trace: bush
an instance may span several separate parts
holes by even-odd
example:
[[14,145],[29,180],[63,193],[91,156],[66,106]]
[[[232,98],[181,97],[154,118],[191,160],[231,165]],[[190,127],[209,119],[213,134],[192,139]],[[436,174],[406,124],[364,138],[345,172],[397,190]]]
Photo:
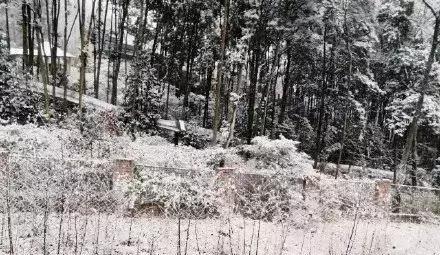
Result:
[[182,134],[182,138],[181,140],[183,145],[191,146],[197,149],[202,149],[206,148],[210,144],[212,136],[212,131],[210,130],[199,127],[196,125],[188,124],[187,127],[187,131]]
[[2,50],[2,46],[0,42],[0,124],[4,125],[6,124],[17,123],[22,125],[29,123],[42,123],[43,119],[38,108],[40,99],[30,91],[19,87],[19,83],[28,82],[18,75],[14,67],[11,63],[11,61]]
[[208,173],[197,172],[189,173],[182,170],[175,170],[182,172],[178,173],[170,171],[153,170],[146,168],[138,167],[136,170],[136,179],[132,184],[130,188],[130,193],[135,196],[137,209],[141,209],[145,205],[155,205],[161,208],[162,212],[170,216],[175,216],[191,218],[203,218],[217,214],[215,189],[209,186],[212,176]]
[[238,154],[242,156],[247,161],[245,166],[258,170],[264,170],[273,173],[282,172],[282,173],[300,176],[305,175],[313,175],[314,173],[308,156],[304,153],[299,152],[297,148],[299,142],[287,139],[280,135],[280,139],[276,140],[271,140],[266,137],[255,137],[252,141],[252,145],[244,145],[238,148]]
[[134,139],[137,131],[151,133],[156,133],[156,120],[160,118],[159,110],[161,103],[160,83],[155,76],[154,71],[149,65],[150,61],[146,53],[142,53],[133,60],[132,70],[128,76],[127,83],[127,91],[125,95],[125,99],[123,105],[124,111],[121,115],[121,119],[125,124],[130,134],[131,134]]

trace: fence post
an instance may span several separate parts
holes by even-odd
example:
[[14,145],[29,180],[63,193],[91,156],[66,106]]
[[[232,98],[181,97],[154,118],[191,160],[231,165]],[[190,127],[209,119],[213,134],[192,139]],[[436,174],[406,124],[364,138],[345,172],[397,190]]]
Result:
[[387,208],[391,205],[391,184],[392,184],[391,180],[376,180],[375,183],[375,187],[374,200],[377,205],[381,205]]
[[221,196],[220,201],[220,207],[224,214],[232,214],[234,209],[235,203],[235,168],[221,168],[217,168],[217,172],[216,181],[220,189]]
[[[117,159],[113,161],[111,170],[112,178],[112,184],[113,182],[112,188],[114,191],[117,198],[122,199],[126,199],[126,193],[128,190],[128,186],[134,178],[134,169],[135,167],[134,160],[130,159]],[[134,205],[134,199],[130,198],[127,200],[128,204],[128,208],[132,208]]]

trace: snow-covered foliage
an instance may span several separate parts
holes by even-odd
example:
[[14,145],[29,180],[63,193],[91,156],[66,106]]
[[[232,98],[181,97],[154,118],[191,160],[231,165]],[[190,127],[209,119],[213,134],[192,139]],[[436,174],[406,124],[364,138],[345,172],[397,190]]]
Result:
[[160,118],[159,111],[161,94],[160,89],[161,85],[154,75],[153,70],[149,65],[150,61],[149,57],[144,52],[143,55],[137,59],[135,63],[133,63],[132,70],[127,80],[127,91],[125,95],[124,105],[124,112],[122,115],[123,123],[125,123],[130,133],[134,136],[136,132],[140,131],[147,132],[153,130],[156,126],[155,121]]
[[16,65],[14,65],[14,61],[7,56],[5,47],[0,39],[0,116],[0,125],[15,123],[23,124],[30,123],[41,123],[43,119],[38,109],[39,102],[39,98],[29,90],[22,88],[18,83],[30,83],[33,81],[26,81],[23,76],[18,75]]
[[[396,134],[402,137],[410,124],[414,115],[415,107],[420,97],[420,94],[416,92],[410,90],[402,94],[395,98],[387,108],[387,111],[391,113],[391,118],[387,119],[387,124],[390,129]],[[422,108],[421,124],[429,126],[436,134],[440,133],[440,102],[438,96],[426,95],[424,99],[423,110]]]
[[311,166],[308,156],[304,153],[298,152],[297,147],[299,143],[280,136],[280,139],[275,140],[271,140],[266,137],[255,137],[252,141],[252,145],[243,145],[238,150],[238,154],[242,156],[246,162],[246,168],[250,170],[272,173],[281,173],[290,175],[301,176],[313,175],[314,171]]
[[137,177],[130,187],[130,194],[136,197],[135,207],[141,210],[146,207],[151,206],[159,207],[166,215],[183,217],[188,218],[197,217],[195,218],[211,217],[217,215],[217,194],[213,186],[212,173],[202,172],[189,172],[183,169],[172,172],[165,172],[168,170],[156,170],[143,166],[138,166],[136,170],[137,172]]

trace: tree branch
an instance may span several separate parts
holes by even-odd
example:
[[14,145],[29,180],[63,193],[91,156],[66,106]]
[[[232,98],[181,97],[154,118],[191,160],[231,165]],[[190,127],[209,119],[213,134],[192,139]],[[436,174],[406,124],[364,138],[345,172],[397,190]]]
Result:
[[425,5],[432,13],[435,17],[437,19],[439,19],[440,17],[439,18],[439,13],[437,13],[433,7],[425,0],[422,0]]

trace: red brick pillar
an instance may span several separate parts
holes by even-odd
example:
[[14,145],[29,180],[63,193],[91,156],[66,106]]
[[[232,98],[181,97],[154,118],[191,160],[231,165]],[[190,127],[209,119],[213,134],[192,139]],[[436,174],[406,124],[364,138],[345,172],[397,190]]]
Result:
[[118,204],[122,205],[122,210],[130,209],[134,208],[135,197],[127,193],[129,189],[129,183],[133,180],[134,176],[134,171],[135,165],[133,160],[129,159],[117,159],[113,161],[111,172],[112,170],[112,176],[114,196],[118,201]]
[[374,199],[376,203],[376,204],[384,206],[390,206],[391,202],[391,184],[392,184],[391,180],[376,180],[375,185],[375,190]]
[[222,214],[230,214],[233,212],[235,204],[235,169],[231,168],[217,168],[216,182],[219,189],[220,196],[219,203],[219,209]]
[[122,188],[128,184],[133,180],[134,176],[134,167],[135,165],[133,160],[129,159],[116,159],[113,163],[112,170],[113,188],[117,190]]

